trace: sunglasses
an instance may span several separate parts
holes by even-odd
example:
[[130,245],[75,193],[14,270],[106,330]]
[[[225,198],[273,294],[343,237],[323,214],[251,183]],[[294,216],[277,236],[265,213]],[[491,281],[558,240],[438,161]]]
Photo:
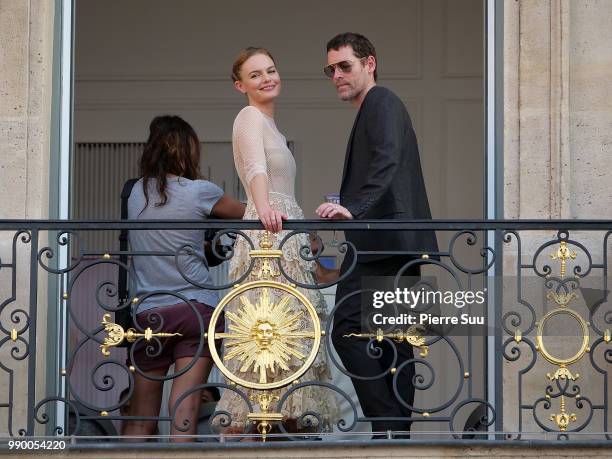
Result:
[[[337,63],[331,64],[324,67],[323,70],[324,73],[327,77],[332,78],[337,68],[339,70],[345,74],[351,72],[352,68],[356,61],[345,60]],[[362,61],[368,57],[363,57],[358,60]]]

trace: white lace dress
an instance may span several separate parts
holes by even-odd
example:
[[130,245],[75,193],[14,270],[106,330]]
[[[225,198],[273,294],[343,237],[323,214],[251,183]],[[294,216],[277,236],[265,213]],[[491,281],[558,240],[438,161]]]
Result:
[[[278,131],[273,119],[252,106],[246,106],[236,117],[233,128],[233,149],[235,165],[248,198],[244,219],[257,220],[258,216],[248,186],[253,177],[260,174],[267,175],[270,205],[273,209],[283,212],[291,219],[303,219],[304,215],[294,196],[294,187],[296,171],[295,161],[287,146],[285,137]],[[338,410],[336,397],[333,391],[319,386],[307,386],[295,391],[282,406],[281,412],[285,418],[299,418],[308,411],[320,414],[322,419],[336,420]],[[310,244],[307,235],[303,233],[290,238],[283,248],[283,268],[290,277],[304,284],[314,285],[315,263],[301,258],[299,254],[300,248]],[[244,428],[248,411],[243,399],[232,391],[226,389],[217,405],[217,411],[227,411],[232,415],[232,427]],[[229,279],[234,280],[240,278],[247,270],[250,263],[249,253],[250,247],[244,238],[238,237],[235,247],[235,252],[229,267]],[[327,354],[322,340],[319,352],[312,366],[298,381],[302,382],[313,381],[331,382],[331,376]],[[245,372],[238,358],[224,362],[227,368],[245,380],[261,382],[261,372],[251,367]],[[310,301],[318,312],[323,327],[326,323],[326,308],[323,296],[318,290],[298,288]],[[292,356],[285,371],[277,365],[274,371],[266,370],[266,382],[284,379],[301,366],[301,361]],[[289,231],[283,231],[276,234],[269,234],[275,250]],[[257,249],[262,231],[245,231]],[[302,353],[307,353],[311,348],[312,340],[299,339]],[[270,290],[270,296],[275,304],[285,293],[279,290]],[[226,311],[236,313],[242,304],[235,300],[227,306]],[[250,275],[240,284],[257,279],[257,263]],[[292,313],[303,307],[296,301],[289,304]],[[251,399],[258,392],[239,386]],[[299,325],[301,332],[312,327],[303,319]],[[273,280],[290,283],[282,274]],[[287,388],[274,391],[281,398]],[[259,294],[252,293],[253,304],[258,300]],[[232,350],[224,347],[224,353]]]

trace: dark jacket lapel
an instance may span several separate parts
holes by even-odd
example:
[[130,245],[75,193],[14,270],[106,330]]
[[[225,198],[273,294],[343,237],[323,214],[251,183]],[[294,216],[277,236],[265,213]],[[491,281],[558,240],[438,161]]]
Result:
[[352,151],[352,146],[357,124],[358,124],[361,112],[361,106],[356,117],[348,140],[342,177],[341,186],[341,193],[344,186],[346,177],[348,171],[348,167]]

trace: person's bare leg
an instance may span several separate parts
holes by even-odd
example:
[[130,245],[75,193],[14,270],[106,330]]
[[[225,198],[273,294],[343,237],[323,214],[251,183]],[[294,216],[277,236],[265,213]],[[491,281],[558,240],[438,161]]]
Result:
[[[201,403],[201,389],[191,393],[176,406],[177,401],[181,396],[195,387],[206,382],[213,365],[213,360],[208,357],[202,357],[198,359],[190,370],[173,380],[169,403],[169,412],[174,414],[174,418],[171,424],[171,435],[187,435],[196,434],[197,430],[197,417]],[[175,365],[175,372],[179,372],[191,363],[193,357],[184,357],[176,360]],[[188,442],[195,440],[191,437],[180,437],[171,439],[176,442]],[[183,426],[187,423],[190,427],[186,430],[178,430],[175,426]]]
[[[159,416],[163,387],[163,381],[156,381],[149,379],[137,372],[134,376],[134,389],[130,403],[129,416]],[[141,436],[151,435],[155,433],[157,426],[157,421],[133,420],[127,420],[123,423],[122,430],[122,435],[127,436]],[[161,368],[147,372],[148,375],[157,376],[164,376],[167,372],[167,368]],[[143,441],[142,438],[126,438],[125,441]]]

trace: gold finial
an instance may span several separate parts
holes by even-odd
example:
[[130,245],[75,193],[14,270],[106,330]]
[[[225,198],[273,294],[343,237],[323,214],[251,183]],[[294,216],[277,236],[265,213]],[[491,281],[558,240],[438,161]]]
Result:
[[63,299],[68,299],[68,293],[64,292],[62,296]]
[[110,254],[106,253],[102,255],[102,259],[103,259],[107,260],[111,258]]
[[[256,397],[259,406],[262,412],[248,413],[247,419],[257,424],[257,430],[262,436],[262,441],[265,442],[267,435],[270,431],[274,422],[282,421],[283,417],[282,413],[274,413],[270,412],[270,407],[272,403],[279,400],[279,396],[268,392],[264,393],[258,393]],[[254,397],[251,395],[250,400],[255,401]]]
[[522,338],[522,333],[520,329],[516,329],[514,339],[517,344],[521,342]]
[[427,254],[422,254],[421,258],[424,259],[429,259],[429,255]]
[[60,371],[60,374],[63,376],[65,376],[67,373],[66,369],[62,368]]
[[560,414],[554,414],[550,416],[550,420],[555,422],[559,428],[560,431],[565,432],[571,421],[574,422],[578,419],[575,413],[568,414],[566,411],[565,402],[565,398],[562,394],[560,404]]
[[465,372],[464,375],[464,379],[469,379],[470,375],[470,373],[469,372]]
[[[280,250],[272,250],[273,245],[270,239],[270,234],[268,231],[264,231],[260,237],[259,245],[261,249],[257,250],[251,250],[249,253],[249,257],[257,259],[261,259],[261,261],[258,265],[258,268],[254,271],[254,275],[258,278],[264,280],[268,280],[280,276],[280,272],[278,272],[273,265],[272,259],[281,258],[284,253]],[[238,284],[234,288],[238,287]]]
[[397,372],[397,368],[393,367],[395,368],[391,368],[390,371],[391,374],[395,374]]
[[271,249],[273,245],[270,241],[269,236],[269,231],[265,230],[267,231],[264,231],[260,239],[259,245],[261,249],[266,250],[267,250]]
[[424,412],[422,413],[423,417],[430,417],[430,413],[428,412]]
[[575,251],[571,251],[568,247],[566,241],[561,241],[559,248],[556,253],[550,255],[552,260],[559,260],[561,265],[560,268],[560,277],[564,278],[566,271],[566,264],[568,259],[575,259],[577,255]]
[[99,414],[104,417],[108,416],[108,412],[107,411],[103,411]]
[[129,371],[133,373],[135,372],[135,367],[132,365],[129,366]]

